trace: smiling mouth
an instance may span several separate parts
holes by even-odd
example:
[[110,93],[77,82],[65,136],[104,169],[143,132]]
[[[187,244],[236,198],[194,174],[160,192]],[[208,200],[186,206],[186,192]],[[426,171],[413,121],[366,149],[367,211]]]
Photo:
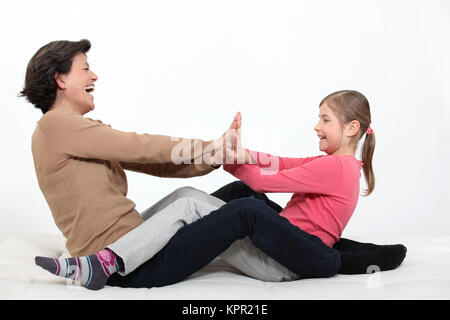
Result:
[[95,86],[87,86],[85,89],[85,91],[89,94],[90,94],[95,90],[94,87]]

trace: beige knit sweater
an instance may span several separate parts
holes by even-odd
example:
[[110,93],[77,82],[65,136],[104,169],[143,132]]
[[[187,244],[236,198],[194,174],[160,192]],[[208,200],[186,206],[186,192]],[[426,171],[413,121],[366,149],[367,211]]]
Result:
[[[207,174],[214,169],[203,161],[199,164],[185,162],[176,166],[172,161],[171,156],[172,148],[181,143],[168,136],[119,131],[100,121],[85,117],[75,112],[51,110],[41,117],[32,136],[32,151],[37,178],[41,190],[48,204],[56,224],[67,240],[66,245],[71,255],[76,256],[89,255],[101,250],[143,222],[139,214],[135,209],[135,203],[127,197],[127,180],[124,169],[162,177],[189,177]],[[185,151],[182,156],[193,160],[199,149],[203,150],[211,142],[194,139],[182,140],[188,143],[191,153]]]

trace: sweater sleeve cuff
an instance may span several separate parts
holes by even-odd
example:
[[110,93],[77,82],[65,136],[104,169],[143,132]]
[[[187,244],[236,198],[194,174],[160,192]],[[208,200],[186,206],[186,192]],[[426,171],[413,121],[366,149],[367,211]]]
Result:
[[224,164],[223,167],[224,170],[232,174],[236,171],[239,166],[238,164]]
[[259,167],[258,155],[258,152],[256,151],[251,150],[247,149],[246,149],[250,155],[252,159],[256,162],[256,163]]

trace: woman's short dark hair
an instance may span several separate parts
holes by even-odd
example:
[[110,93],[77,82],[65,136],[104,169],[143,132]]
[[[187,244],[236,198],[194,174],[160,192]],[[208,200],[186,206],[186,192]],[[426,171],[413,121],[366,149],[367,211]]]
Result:
[[39,49],[30,60],[27,67],[24,87],[18,96],[24,97],[37,108],[41,109],[44,115],[51,107],[56,99],[57,85],[55,78],[55,74],[66,74],[70,72],[74,56],[79,53],[85,54],[89,51],[91,44],[89,40],[83,39],[76,42],[63,40],[50,42]]

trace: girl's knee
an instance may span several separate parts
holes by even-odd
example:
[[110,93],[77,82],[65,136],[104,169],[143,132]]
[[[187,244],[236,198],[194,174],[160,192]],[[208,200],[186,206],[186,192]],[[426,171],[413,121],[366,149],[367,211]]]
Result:
[[228,204],[231,206],[238,207],[258,207],[264,204],[265,202],[256,198],[252,196],[248,197],[247,197],[235,199],[231,200]]
[[231,182],[232,188],[240,190],[241,192],[252,193],[254,192],[251,188],[242,181],[240,180]]
[[236,212],[240,215],[248,217],[258,217],[258,215],[262,217],[266,214],[266,211],[270,209],[263,200],[256,199],[256,198],[252,196],[250,197],[235,199],[226,204],[226,208],[225,212],[231,215],[235,214]]

